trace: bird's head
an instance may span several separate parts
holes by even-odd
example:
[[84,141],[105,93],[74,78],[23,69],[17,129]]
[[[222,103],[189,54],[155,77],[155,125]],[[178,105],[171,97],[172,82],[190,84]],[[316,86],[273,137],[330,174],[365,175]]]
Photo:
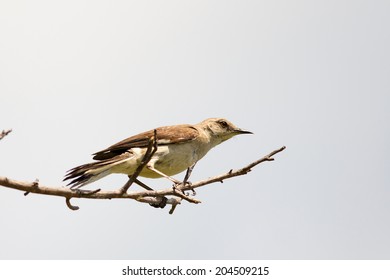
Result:
[[239,128],[229,121],[225,119],[221,118],[210,118],[201,122],[201,126],[207,131],[210,136],[216,140],[218,140],[221,142],[225,141],[233,137],[234,136],[241,134],[252,134],[252,132],[246,131]]

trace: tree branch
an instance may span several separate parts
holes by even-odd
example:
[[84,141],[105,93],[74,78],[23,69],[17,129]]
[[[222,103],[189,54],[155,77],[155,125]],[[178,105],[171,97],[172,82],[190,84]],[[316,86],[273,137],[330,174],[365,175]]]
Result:
[[[133,199],[139,202],[148,203],[155,207],[164,208],[167,203],[172,206],[169,214],[172,214],[177,205],[180,204],[183,199],[191,203],[198,203],[202,202],[183,193],[188,190],[192,190],[203,186],[217,182],[222,182],[227,179],[247,174],[254,167],[264,162],[274,160],[273,156],[282,151],[287,147],[282,147],[255,161],[242,168],[230,171],[226,173],[213,177],[190,184],[189,183],[176,185],[174,188],[168,188],[160,190],[148,190],[128,192],[124,191],[123,187],[117,190],[111,191],[104,191],[100,189],[92,191],[84,190],[72,190],[66,187],[53,187],[42,185],[37,181],[31,182],[27,182],[15,180],[5,177],[0,177],[0,185],[25,192],[26,194],[31,193],[54,196],[64,197],[66,200],[66,205],[73,210],[77,210],[80,208],[70,203],[71,198],[102,199]],[[148,162],[147,158],[143,159],[147,162]],[[137,176],[134,176],[134,182]],[[152,156],[152,151],[150,153]]]
[[123,193],[127,192],[127,191],[130,187],[137,179],[137,178],[143,169],[151,159],[154,154],[157,150],[158,149],[157,142],[157,131],[155,128],[154,133],[153,139],[149,139],[149,141],[147,149],[140,164],[137,168],[135,172],[131,176],[126,184],[121,188],[121,192]]
[[0,140],[1,140],[10,133],[12,132],[12,129],[8,129],[10,130],[2,130],[2,132],[0,134]]

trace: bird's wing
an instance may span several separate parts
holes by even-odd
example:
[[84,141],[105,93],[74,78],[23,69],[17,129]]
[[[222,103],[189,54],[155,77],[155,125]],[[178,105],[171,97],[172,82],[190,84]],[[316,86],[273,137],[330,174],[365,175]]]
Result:
[[[111,158],[123,153],[127,151],[132,148],[144,148],[148,146],[150,140],[154,135],[154,130],[150,130],[130,137],[123,140],[105,149],[95,153],[93,159],[98,160],[103,160]],[[166,145],[170,144],[187,142],[192,140],[196,138],[199,134],[198,130],[194,127],[190,125],[178,125],[174,126],[170,126],[162,127],[156,129],[157,137],[157,145]]]

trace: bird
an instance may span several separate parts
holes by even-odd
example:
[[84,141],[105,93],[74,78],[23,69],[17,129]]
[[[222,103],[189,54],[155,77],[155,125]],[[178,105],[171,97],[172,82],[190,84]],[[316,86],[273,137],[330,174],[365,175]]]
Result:
[[[111,174],[116,173],[126,174],[130,177],[134,174],[141,163],[147,150],[151,139],[156,136],[157,149],[149,161],[138,175],[147,178],[167,178],[175,184],[186,182],[195,164],[207,154],[212,148],[237,135],[244,134],[252,134],[252,132],[240,129],[229,121],[223,118],[209,118],[197,124],[192,125],[188,124],[182,124],[170,126],[164,126],[132,136],[121,141],[93,154],[94,162],[84,164],[68,170],[63,181],[72,180],[67,184],[72,189],[78,189]],[[172,176],[180,173],[187,170],[185,178],[182,182],[170,176]],[[135,182],[147,189],[149,187],[137,180]]]

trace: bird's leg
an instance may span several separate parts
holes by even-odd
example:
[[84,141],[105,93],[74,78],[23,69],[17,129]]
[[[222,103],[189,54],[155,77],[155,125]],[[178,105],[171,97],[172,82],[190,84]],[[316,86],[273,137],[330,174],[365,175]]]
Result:
[[181,183],[181,182],[171,177],[156,169],[152,166],[148,164],[147,167],[150,170],[171,181],[176,185],[182,184]]
[[142,187],[146,189],[146,190],[153,191],[153,189],[148,186],[140,181],[136,178],[133,178],[134,175],[128,175],[129,180],[126,183],[121,189],[123,193],[127,191],[131,186],[134,182],[135,183]]
[[[163,177],[173,182],[174,184],[172,188],[173,188],[173,191],[176,191],[177,187],[178,186],[182,184],[183,183],[171,177],[156,169],[151,165],[149,163],[147,166],[148,169],[153,171]],[[183,194],[184,194],[184,191],[180,190]]]
[[184,178],[182,183],[184,186],[187,182],[190,184],[192,183],[188,182],[188,180],[191,175],[192,172],[196,164],[196,162],[193,164],[189,167],[188,167]]
[[[185,176],[182,183],[184,187],[188,183],[189,186],[193,185],[192,184],[192,183],[188,181],[188,180],[191,175],[194,168],[196,164],[196,162],[193,164],[188,168],[187,169]],[[191,188],[193,196],[197,195],[196,194],[195,190],[192,188]]]
[[136,178],[134,182],[145,189],[150,191],[154,191],[154,190],[142,182],[137,179]]

